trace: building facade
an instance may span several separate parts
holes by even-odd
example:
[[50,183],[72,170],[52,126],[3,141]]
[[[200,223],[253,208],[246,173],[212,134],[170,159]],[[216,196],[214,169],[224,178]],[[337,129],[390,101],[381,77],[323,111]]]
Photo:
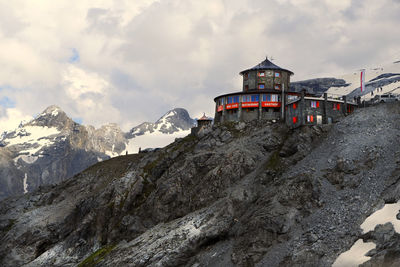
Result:
[[252,68],[240,72],[243,78],[242,91],[218,96],[214,99],[216,106],[214,121],[217,123],[227,121],[248,121],[256,119],[268,119],[272,120],[281,118],[284,119],[284,105],[282,105],[286,97],[290,82],[290,76],[294,74],[289,70],[279,67],[266,58],[264,61]]
[[323,98],[311,95],[306,92],[294,92],[290,91],[290,78],[293,73],[289,70],[279,67],[266,58],[265,60],[252,68],[239,72],[243,76],[242,91],[217,96],[214,100],[216,105],[215,112],[214,123],[219,123],[231,121],[272,120],[280,120],[285,122],[288,126],[293,128],[303,125],[323,124],[335,122],[340,117],[352,112],[357,105],[354,103],[347,103],[345,96],[340,99],[329,99],[325,93]]

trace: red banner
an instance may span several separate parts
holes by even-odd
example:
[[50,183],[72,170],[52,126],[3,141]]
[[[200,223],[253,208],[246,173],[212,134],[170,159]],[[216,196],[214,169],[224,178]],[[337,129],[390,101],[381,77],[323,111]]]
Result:
[[362,93],[365,88],[365,69],[363,69],[361,70],[360,81],[360,85],[361,91]]
[[231,103],[233,104],[228,104],[226,105],[226,109],[234,109],[239,107],[239,104],[237,103]]
[[262,107],[281,107],[281,102],[262,102]]
[[223,106],[221,105],[217,107],[217,112],[219,112],[223,110]]
[[243,102],[242,104],[242,108],[258,107],[259,105],[259,103],[257,102]]

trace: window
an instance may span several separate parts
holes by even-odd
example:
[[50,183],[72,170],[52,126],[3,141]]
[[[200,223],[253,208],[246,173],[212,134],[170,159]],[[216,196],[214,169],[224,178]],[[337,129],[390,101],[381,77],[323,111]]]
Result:
[[313,115],[308,115],[307,118],[307,122],[313,122],[314,118],[313,119]]
[[297,108],[297,104],[295,103],[293,103],[293,109],[296,109]]
[[265,89],[265,84],[263,83],[259,83],[258,85],[258,89]]
[[280,95],[272,94],[263,94],[262,97],[262,101],[273,102],[279,102],[280,97],[278,96]]
[[222,98],[218,100],[218,105],[223,105],[224,103],[224,98]]
[[281,90],[281,85],[279,84],[275,84],[275,90]]
[[248,91],[249,87],[248,85],[245,85],[245,91]]
[[228,104],[237,103],[239,102],[239,96],[231,96],[233,97],[228,97]]
[[244,95],[242,98],[242,102],[258,102],[259,100],[259,95]]
[[279,102],[280,100],[280,96],[275,94],[272,94],[271,97],[271,101],[274,102]]
[[265,77],[265,71],[258,71],[258,77]]
[[247,80],[248,78],[248,73],[245,73],[244,76],[244,80]]
[[319,106],[319,101],[311,101],[311,107],[314,108],[318,108]]
[[275,72],[275,77],[280,78],[278,77],[282,77],[281,76],[280,72]]
[[259,95],[251,95],[251,102],[258,102],[259,100]]
[[297,122],[297,116],[293,117],[293,124],[296,124]]
[[333,103],[333,110],[340,110],[340,104],[338,103]]

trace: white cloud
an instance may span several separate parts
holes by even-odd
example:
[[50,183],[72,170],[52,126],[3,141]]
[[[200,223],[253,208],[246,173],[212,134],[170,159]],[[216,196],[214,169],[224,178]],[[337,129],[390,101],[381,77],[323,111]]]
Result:
[[33,116],[28,116],[23,114],[18,110],[15,108],[9,108],[4,110],[3,114],[4,115],[0,117],[0,134],[5,131],[13,130],[13,129],[17,128],[19,124],[23,121],[27,122],[31,120]]
[[[121,124],[126,129],[146,120],[154,121],[170,108],[185,107],[193,116],[204,111],[213,116],[213,98],[219,94],[240,90],[241,85],[239,72],[262,61],[266,55],[273,56],[276,64],[292,70],[295,74],[294,80],[341,74],[382,62],[394,60],[393,56],[399,53],[400,35],[396,33],[399,22],[400,5],[398,1],[350,0],[331,1],[307,0],[234,0],[230,1],[218,0],[197,1],[193,0],[135,1],[112,0],[90,1],[45,0],[40,2],[19,0],[11,1],[0,1],[0,89],[0,96],[6,96],[15,102],[16,108],[21,114],[31,115],[40,112],[48,105],[57,104],[73,117],[82,117],[84,123],[98,125],[112,121]],[[71,65],[67,63],[74,48],[79,54],[79,61]]]

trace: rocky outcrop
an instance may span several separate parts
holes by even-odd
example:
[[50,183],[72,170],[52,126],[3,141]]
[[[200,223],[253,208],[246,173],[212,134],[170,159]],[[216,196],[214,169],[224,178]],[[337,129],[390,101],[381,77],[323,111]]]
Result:
[[364,242],[373,242],[377,244],[377,247],[366,254],[372,258],[370,260],[360,265],[360,267],[376,267],[380,266],[391,267],[400,266],[400,234],[396,233],[392,224],[390,222],[383,225],[377,225],[374,230],[367,233],[362,236]]
[[[0,203],[0,265],[7,266],[72,266],[328,266],[362,236],[360,225],[376,208],[387,202],[392,203],[400,199],[400,184],[398,167],[400,124],[400,105],[388,104],[358,110],[335,125],[306,127],[290,130],[284,124],[261,121],[246,123],[230,123],[217,126],[198,137],[188,136],[154,152],[117,157],[97,164],[56,186],[46,186],[20,197]],[[397,236],[388,228],[383,233],[364,238],[387,241]]]
[[291,91],[300,92],[303,90],[305,90],[310,93],[313,93],[319,95],[323,94],[327,90],[332,87],[340,87],[349,86],[349,84],[346,84],[345,80],[341,79],[333,78],[314,78],[316,79],[312,79],[294,82],[290,83],[290,89]]

